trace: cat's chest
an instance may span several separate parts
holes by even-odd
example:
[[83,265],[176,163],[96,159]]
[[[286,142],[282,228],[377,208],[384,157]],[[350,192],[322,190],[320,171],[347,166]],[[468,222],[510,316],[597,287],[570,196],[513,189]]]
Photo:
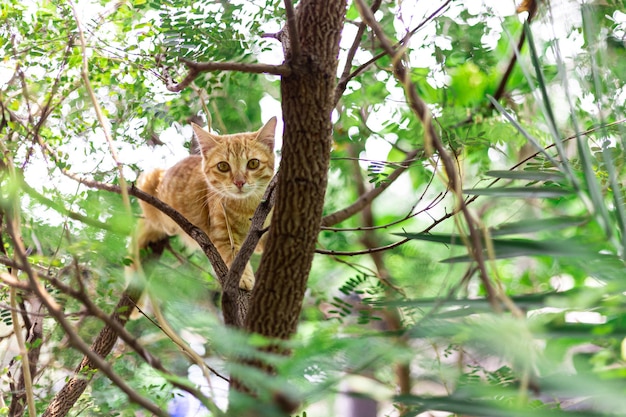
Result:
[[247,234],[251,224],[251,219],[254,213],[254,208],[242,207],[230,207],[225,204],[219,204],[211,208],[211,217],[210,221],[213,229],[229,229],[231,233],[240,237],[244,237]]

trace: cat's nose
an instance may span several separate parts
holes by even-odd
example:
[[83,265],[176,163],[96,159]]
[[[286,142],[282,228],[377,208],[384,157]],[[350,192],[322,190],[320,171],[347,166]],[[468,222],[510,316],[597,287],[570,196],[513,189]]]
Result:
[[238,179],[233,181],[237,188],[241,190],[245,183],[246,183],[245,180],[241,179]]

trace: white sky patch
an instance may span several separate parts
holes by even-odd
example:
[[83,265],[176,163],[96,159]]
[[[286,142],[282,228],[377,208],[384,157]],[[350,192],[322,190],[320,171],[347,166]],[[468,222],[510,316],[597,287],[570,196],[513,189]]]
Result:
[[588,287],[594,288],[598,288],[605,287],[606,283],[605,282],[594,277],[587,277],[586,279],[585,277],[584,285]]
[[[386,160],[388,154],[392,147],[390,143],[383,139],[375,136],[371,136],[366,142],[365,147],[365,155],[366,159],[371,160]],[[366,166],[370,163],[366,162],[365,164]]]
[[602,324],[607,322],[607,317],[597,312],[587,311],[573,311],[565,313],[565,322],[570,323]]
[[613,29],[614,36],[619,39],[623,39],[626,38],[626,13],[622,12],[623,11],[616,10],[611,17],[607,17],[615,23],[615,27]]
[[[274,152],[279,151],[282,147],[283,130],[284,126],[282,115],[281,103],[277,100],[268,94],[265,94],[260,101],[262,123],[265,124],[271,117],[276,116],[277,118],[277,125],[275,135],[275,141]],[[276,161],[276,169],[278,166],[278,158]]]
[[550,278],[549,282],[553,289],[554,289],[558,292],[566,291],[571,289],[575,287],[575,282],[572,276],[567,274],[559,274],[561,275],[556,275]]

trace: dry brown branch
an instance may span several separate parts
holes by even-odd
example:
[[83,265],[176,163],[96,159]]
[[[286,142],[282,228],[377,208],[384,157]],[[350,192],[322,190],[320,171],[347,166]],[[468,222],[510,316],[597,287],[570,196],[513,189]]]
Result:
[[[58,289],[64,293],[69,295],[81,302],[87,309],[90,314],[104,322],[106,326],[111,328],[117,335],[121,339],[143,359],[146,363],[167,376],[173,376],[173,373],[167,370],[162,364],[159,359],[153,356],[145,347],[138,343],[136,338],[126,330],[123,324],[119,321],[108,315],[93,302],[85,291],[83,286],[79,284],[79,290],[74,289],[55,278],[48,278],[49,282]],[[188,392],[206,404],[209,400],[204,396],[200,390],[194,388],[178,382],[175,378],[169,380],[174,386]],[[219,377],[224,378],[221,374],[206,366]],[[77,273],[77,279],[81,282],[80,275]]]
[[[352,79],[366,71],[370,66],[383,57],[388,55],[388,51],[384,50],[374,56],[369,60],[355,69],[354,71],[350,72],[352,59],[351,54],[354,54],[360,43],[360,39],[364,31],[361,28],[368,26],[363,21],[359,26],[356,39],[349,51],[346,66],[338,83],[335,90],[335,104],[337,104],[346,87],[348,82]],[[393,46],[394,49],[407,43],[414,34],[443,11],[453,0],[448,0],[413,29],[407,32],[404,38]],[[376,2],[372,5],[370,10],[374,13],[380,5],[380,1],[376,0]]]
[[[38,275],[30,265],[18,230],[13,223],[13,213],[7,213],[7,231],[14,244],[14,249],[18,262],[22,267],[28,279],[29,288],[43,304],[56,321],[61,325],[71,344],[87,357],[91,369],[99,369],[128,396],[129,400],[138,404],[159,416],[167,417],[168,414],[133,390],[123,379],[112,370],[109,364],[105,361],[87,345],[77,333],[65,316],[61,307],[40,283]],[[44,416],[58,416],[65,415],[66,411],[58,412],[63,409],[63,404],[67,403],[67,398],[56,395],[58,401],[50,404]]]
[[[10,274],[1,271],[0,276],[0,281],[6,285],[10,287],[25,290],[30,290],[30,285],[26,282],[17,279]],[[8,262],[2,262],[10,265]]]
[[290,58],[296,61],[298,60],[301,54],[299,34],[293,6],[291,0],[284,0],[285,9],[287,21],[286,22],[288,35],[290,40],[290,48],[286,49],[289,54],[288,58]]
[[478,264],[479,274],[490,302],[495,311],[500,311],[497,291],[493,286],[488,275],[483,249],[480,226],[469,211],[462,196],[462,181],[454,159],[447,150],[441,141],[433,125],[431,116],[426,104],[419,96],[403,61],[404,52],[397,53],[396,49],[388,39],[380,26],[369,9],[362,0],[356,0],[357,7],[362,18],[375,33],[383,48],[392,58],[394,74],[404,88],[411,109],[420,120],[424,126],[426,133],[425,141],[427,150],[431,145],[440,157],[447,177],[448,185],[455,195],[458,209],[462,213],[468,228],[468,237],[466,245],[470,254]]

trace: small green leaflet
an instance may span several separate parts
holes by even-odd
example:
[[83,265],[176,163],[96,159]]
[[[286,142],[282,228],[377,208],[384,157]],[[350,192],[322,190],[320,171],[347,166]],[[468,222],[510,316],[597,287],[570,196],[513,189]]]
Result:
[[507,187],[489,188],[467,189],[463,190],[463,194],[498,197],[531,198],[557,198],[572,195],[574,192],[570,189],[559,187],[551,186],[549,187]]
[[506,235],[542,232],[550,230],[555,230],[578,226],[588,222],[590,220],[585,217],[555,217],[551,218],[541,219],[523,220],[518,222],[504,223],[497,227],[490,230],[490,236],[502,236]]

